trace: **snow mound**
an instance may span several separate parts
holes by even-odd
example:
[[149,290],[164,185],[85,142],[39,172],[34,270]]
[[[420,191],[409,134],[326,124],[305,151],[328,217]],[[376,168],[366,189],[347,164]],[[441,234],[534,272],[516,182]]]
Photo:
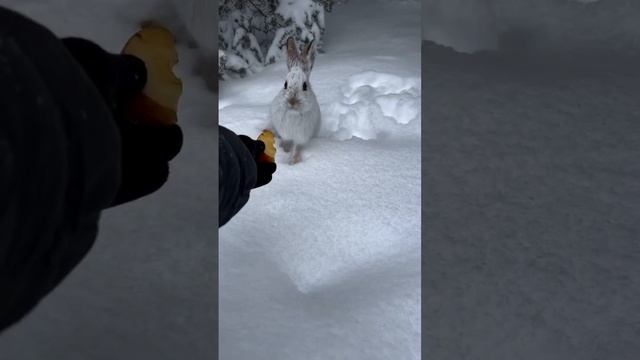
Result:
[[211,57],[217,50],[217,46],[216,39],[213,35],[218,33],[216,18],[218,13],[218,4],[216,1],[204,0],[172,0],[176,13],[181,21],[198,45]]
[[420,79],[415,77],[404,78],[396,75],[374,71],[364,71],[350,77],[342,88],[342,98],[330,104],[324,111],[323,127],[321,133],[322,137],[326,137],[338,140],[347,140],[355,137],[367,140],[389,137],[406,136],[420,136],[420,118],[421,114],[420,99]]
[[426,0],[422,9],[424,25],[423,30],[423,39],[452,47],[458,51],[470,53],[483,50],[511,49],[559,53],[606,53],[637,54],[640,50],[640,27],[637,19],[640,14],[640,3],[635,1],[621,0],[598,1],[592,0],[444,0]]

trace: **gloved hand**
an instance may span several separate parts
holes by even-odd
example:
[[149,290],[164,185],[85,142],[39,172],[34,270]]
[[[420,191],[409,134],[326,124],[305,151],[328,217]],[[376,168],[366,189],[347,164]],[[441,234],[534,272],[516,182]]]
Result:
[[97,45],[87,40],[76,38],[67,38],[62,40],[68,50],[85,71],[101,94],[105,102],[109,107],[120,131],[122,150],[122,162],[121,184],[112,206],[131,201],[155,192],[167,181],[169,172],[169,162],[181,151],[183,136],[180,127],[176,125],[147,125],[138,123],[135,119],[129,118],[127,110],[135,96],[141,92],[147,81],[146,67],[143,61],[131,55],[110,54]]
[[277,167],[275,163],[259,161],[259,156],[263,153],[265,149],[265,145],[262,141],[258,140],[254,140],[249,137],[245,135],[239,135],[240,139],[247,148],[256,162],[257,172],[257,179],[256,184],[253,188],[257,188],[267,184],[272,180],[272,176],[275,172]]

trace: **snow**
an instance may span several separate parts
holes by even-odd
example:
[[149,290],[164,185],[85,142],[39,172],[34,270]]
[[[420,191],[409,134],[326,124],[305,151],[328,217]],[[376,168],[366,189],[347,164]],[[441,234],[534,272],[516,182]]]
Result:
[[[181,154],[171,163],[171,175],[164,188],[141,200],[104,212],[100,227],[100,234],[92,251],[64,282],[23,321],[0,336],[0,359],[38,360],[43,359],[95,360],[126,359],[213,359],[216,354],[214,335],[217,328],[215,280],[216,226],[217,201],[216,190],[216,95],[208,91],[202,79],[193,75],[193,67],[199,54],[182,41],[179,47],[180,63],[175,70],[185,83],[179,110],[179,122],[184,132],[185,142]],[[81,36],[91,39],[111,51],[118,52],[141,21],[153,18],[169,19],[173,16],[155,0],[116,0],[54,1],[0,0],[0,4],[22,12],[48,26],[59,36]]]
[[[281,161],[285,155],[279,148],[278,169],[271,184],[252,191],[250,202],[220,231],[220,357],[226,359],[418,359],[420,355],[420,126],[420,23],[418,3],[352,0],[326,15],[325,53],[318,55],[310,78],[323,114],[323,127],[319,138],[313,140],[303,154],[303,162],[292,166]],[[248,78],[225,81],[220,84],[219,118],[221,125],[255,138],[266,125],[269,105],[285,81],[286,64],[281,61]]]
[[637,20],[640,16],[640,3],[636,1],[620,0],[594,1],[584,0],[425,0],[422,10],[424,20],[423,39],[433,41],[466,52],[495,49],[499,47],[528,47],[534,52],[546,51],[563,52],[569,50],[586,53],[596,51],[603,53],[614,51],[637,54],[640,50],[640,24]]
[[279,61],[284,57],[284,52],[280,48],[286,44],[286,37],[296,33],[297,40],[304,42],[308,42],[312,40],[316,41],[316,46],[323,46],[317,40],[321,38],[322,33],[325,28],[325,14],[323,6],[319,3],[312,0],[282,0],[274,12],[281,15],[285,24],[289,23],[289,25],[277,29],[267,52],[266,61],[268,63]]
[[640,71],[635,60],[611,55],[605,59],[582,57],[547,57],[545,63],[530,62],[500,54],[462,54],[425,42],[423,54],[425,68],[425,132],[429,134],[423,150],[426,169],[423,179],[426,190],[425,227],[424,289],[425,359],[636,359],[640,352],[639,299],[640,246],[638,239],[640,157],[639,122]]
[[[170,0],[170,3],[165,0],[161,0],[165,3],[155,1],[159,4],[161,9],[169,9],[174,11],[165,11],[163,17],[159,17],[167,23],[172,23],[171,18],[176,19],[174,24],[186,27],[187,32],[205,52],[207,56],[212,56],[217,50],[217,45],[216,36],[218,30],[217,25],[218,1],[210,0]],[[175,14],[179,15],[176,18]]]
[[325,113],[325,119],[321,132],[322,136],[343,140],[355,137],[367,140],[383,137],[420,137],[420,77],[404,78],[391,74],[372,71],[364,71],[351,76],[341,90],[343,98],[330,104]]
[[311,0],[283,0],[276,9],[276,13],[282,15],[284,19],[291,19],[297,24],[304,24],[310,22],[310,14],[315,10],[320,10],[321,5]]

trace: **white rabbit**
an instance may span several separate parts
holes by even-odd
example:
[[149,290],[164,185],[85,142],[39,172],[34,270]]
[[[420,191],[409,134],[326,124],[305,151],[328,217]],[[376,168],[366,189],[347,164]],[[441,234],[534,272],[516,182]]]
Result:
[[313,41],[306,45],[302,53],[300,53],[294,39],[290,37],[287,41],[287,59],[288,73],[282,88],[271,104],[269,118],[270,127],[281,141],[282,149],[289,154],[289,163],[294,164],[301,161],[301,150],[317,133],[320,127],[321,116],[319,104],[313,91],[309,79],[315,57],[315,46]]

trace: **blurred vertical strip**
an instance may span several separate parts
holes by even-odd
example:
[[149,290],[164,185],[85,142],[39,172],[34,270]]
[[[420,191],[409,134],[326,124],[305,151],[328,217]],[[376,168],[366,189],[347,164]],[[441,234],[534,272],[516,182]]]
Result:
[[[640,245],[638,241],[640,210],[640,121],[640,74],[638,50],[640,3],[620,0],[589,2],[580,1],[474,0],[466,1],[424,0],[423,27],[423,71],[423,359],[635,359],[640,352],[640,280]],[[497,48],[486,47],[472,29],[481,22],[496,29]],[[471,3],[489,8],[490,12],[469,13]],[[431,9],[441,9],[441,13],[427,13]]]

